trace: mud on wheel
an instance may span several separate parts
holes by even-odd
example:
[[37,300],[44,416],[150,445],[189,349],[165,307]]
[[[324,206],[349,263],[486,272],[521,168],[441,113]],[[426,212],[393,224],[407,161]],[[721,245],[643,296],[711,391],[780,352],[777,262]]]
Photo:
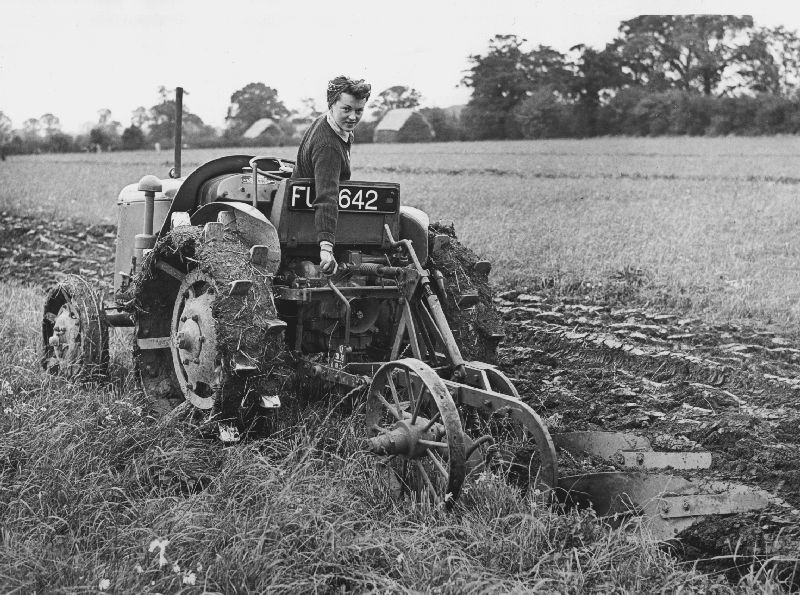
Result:
[[396,497],[408,494],[422,501],[450,506],[459,495],[466,473],[466,446],[458,411],[446,386],[430,367],[417,359],[402,359],[384,364],[374,376],[369,389],[366,406],[366,427],[370,450],[380,456],[379,468],[392,495]]
[[146,393],[150,390],[152,399],[167,408],[185,400],[219,420],[234,421],[240,425],[247,423],[262,396],[277,393],[281,363],[278,356],[283,348],[282,328],[286,325],[278,319],[272,295],[271,278],[263,269],[251,261],[248,247],[231,232],[212,236],[199,227],[185,226],[175,228],[161,239],[143,264],[143,273],[137,281],[136,348],[135,357]]
[[73,379],[88,380],[100,379],[106,376],[109,358],[108,339],[108,327],[102,303],[102,297],[91,287],[87,281],[77,276],[69,276],[49,291],[46,298],[42,322],[42,367],[51,374]]

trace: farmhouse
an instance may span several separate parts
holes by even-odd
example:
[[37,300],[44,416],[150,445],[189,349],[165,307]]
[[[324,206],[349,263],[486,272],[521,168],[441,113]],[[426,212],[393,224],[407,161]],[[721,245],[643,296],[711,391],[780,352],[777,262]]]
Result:
[[433,128],[424,116],[413,108],[397,108],[389,111],[378,124],[374,130],[373,141],[377,143],[384,142],[427,142],[433,140],[434,136]]

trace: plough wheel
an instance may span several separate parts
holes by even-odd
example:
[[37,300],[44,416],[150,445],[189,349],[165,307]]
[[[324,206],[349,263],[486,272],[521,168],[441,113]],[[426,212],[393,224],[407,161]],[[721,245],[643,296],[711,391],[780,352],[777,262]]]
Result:
[[468,451],[472,469],[478,470],[484,466],[474,464],[479,457],[492,469],[501,470],[510,480],[526,489],[553,488],[557,487],[558,469],[556,448],[544,422],[528,405],[522,402],[518,392],[509,378],[496,367],[479,362],[469,362],[467,366],[477,373],[473,385],[488,392],[478,396],[464,394],[459,407],[467,442],[474,445]]
[[370,386],[366,406],[366,426],[371,450],[382,458],[379,465],[394,496],[409,494],[423,501],[450,506],[459,495],[466,473],[466,455],[465,438],[457,408],[445,384],[429,366],[417,359],[402,359],[384,364],[375,375]]

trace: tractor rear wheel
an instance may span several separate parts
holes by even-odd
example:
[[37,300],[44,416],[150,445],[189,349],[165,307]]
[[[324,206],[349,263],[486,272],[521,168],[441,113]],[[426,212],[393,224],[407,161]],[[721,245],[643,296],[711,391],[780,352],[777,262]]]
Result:
[[408,358],[384,364],[376,373],[369,388],[366,406],[366,426],[370,449],[380,457],[379,468],[386,479],[390,491],[395,497],[407,494],[435,505],[443,504],[449,508],[459,495],[466,473],[465,438],[456,406],[447,388],[434,370],[421,361]]
[[89,380],[99,380],[107,375],[109,357],[108,340],[108,327],[101,297],[89,284],[86,280],[78,276],[69,276],[49,291],[46,298],[42,323],[42,366],[48,373],[72,379]]
[[[174,229],[160,240],[144,264],[139,300],[145,302],[154,295],[158,307],[148,310],[149,323],[165,339],[152,343],[162,366],[152,378],[160,381],[164,394],[157,395],[161,400],[168,399],[174,404],[184,400],[216,421],[231,423],[241,428],[252,420],[263,396],[274,397],[281,389],[281,358],[285,323],[278,318],[272,295],[271,276],[257,263],[252,262],[249,249],[235,233],[212,234],[200,227],[182,226]],[[143,362],[149,351],[140,349],[137,357]]]

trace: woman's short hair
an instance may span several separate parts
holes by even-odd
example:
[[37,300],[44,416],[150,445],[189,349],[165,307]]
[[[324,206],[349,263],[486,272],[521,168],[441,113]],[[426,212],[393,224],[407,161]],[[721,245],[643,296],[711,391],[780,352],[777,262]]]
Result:
[[329,80],[327,88],[327,102],[329,108],[338,100],[342,93],[347,93],[359,100],[365,99],[369,99],[371,91],[371,84],[365,83],[363,79],[355,80],[345,76],[341,75]]

